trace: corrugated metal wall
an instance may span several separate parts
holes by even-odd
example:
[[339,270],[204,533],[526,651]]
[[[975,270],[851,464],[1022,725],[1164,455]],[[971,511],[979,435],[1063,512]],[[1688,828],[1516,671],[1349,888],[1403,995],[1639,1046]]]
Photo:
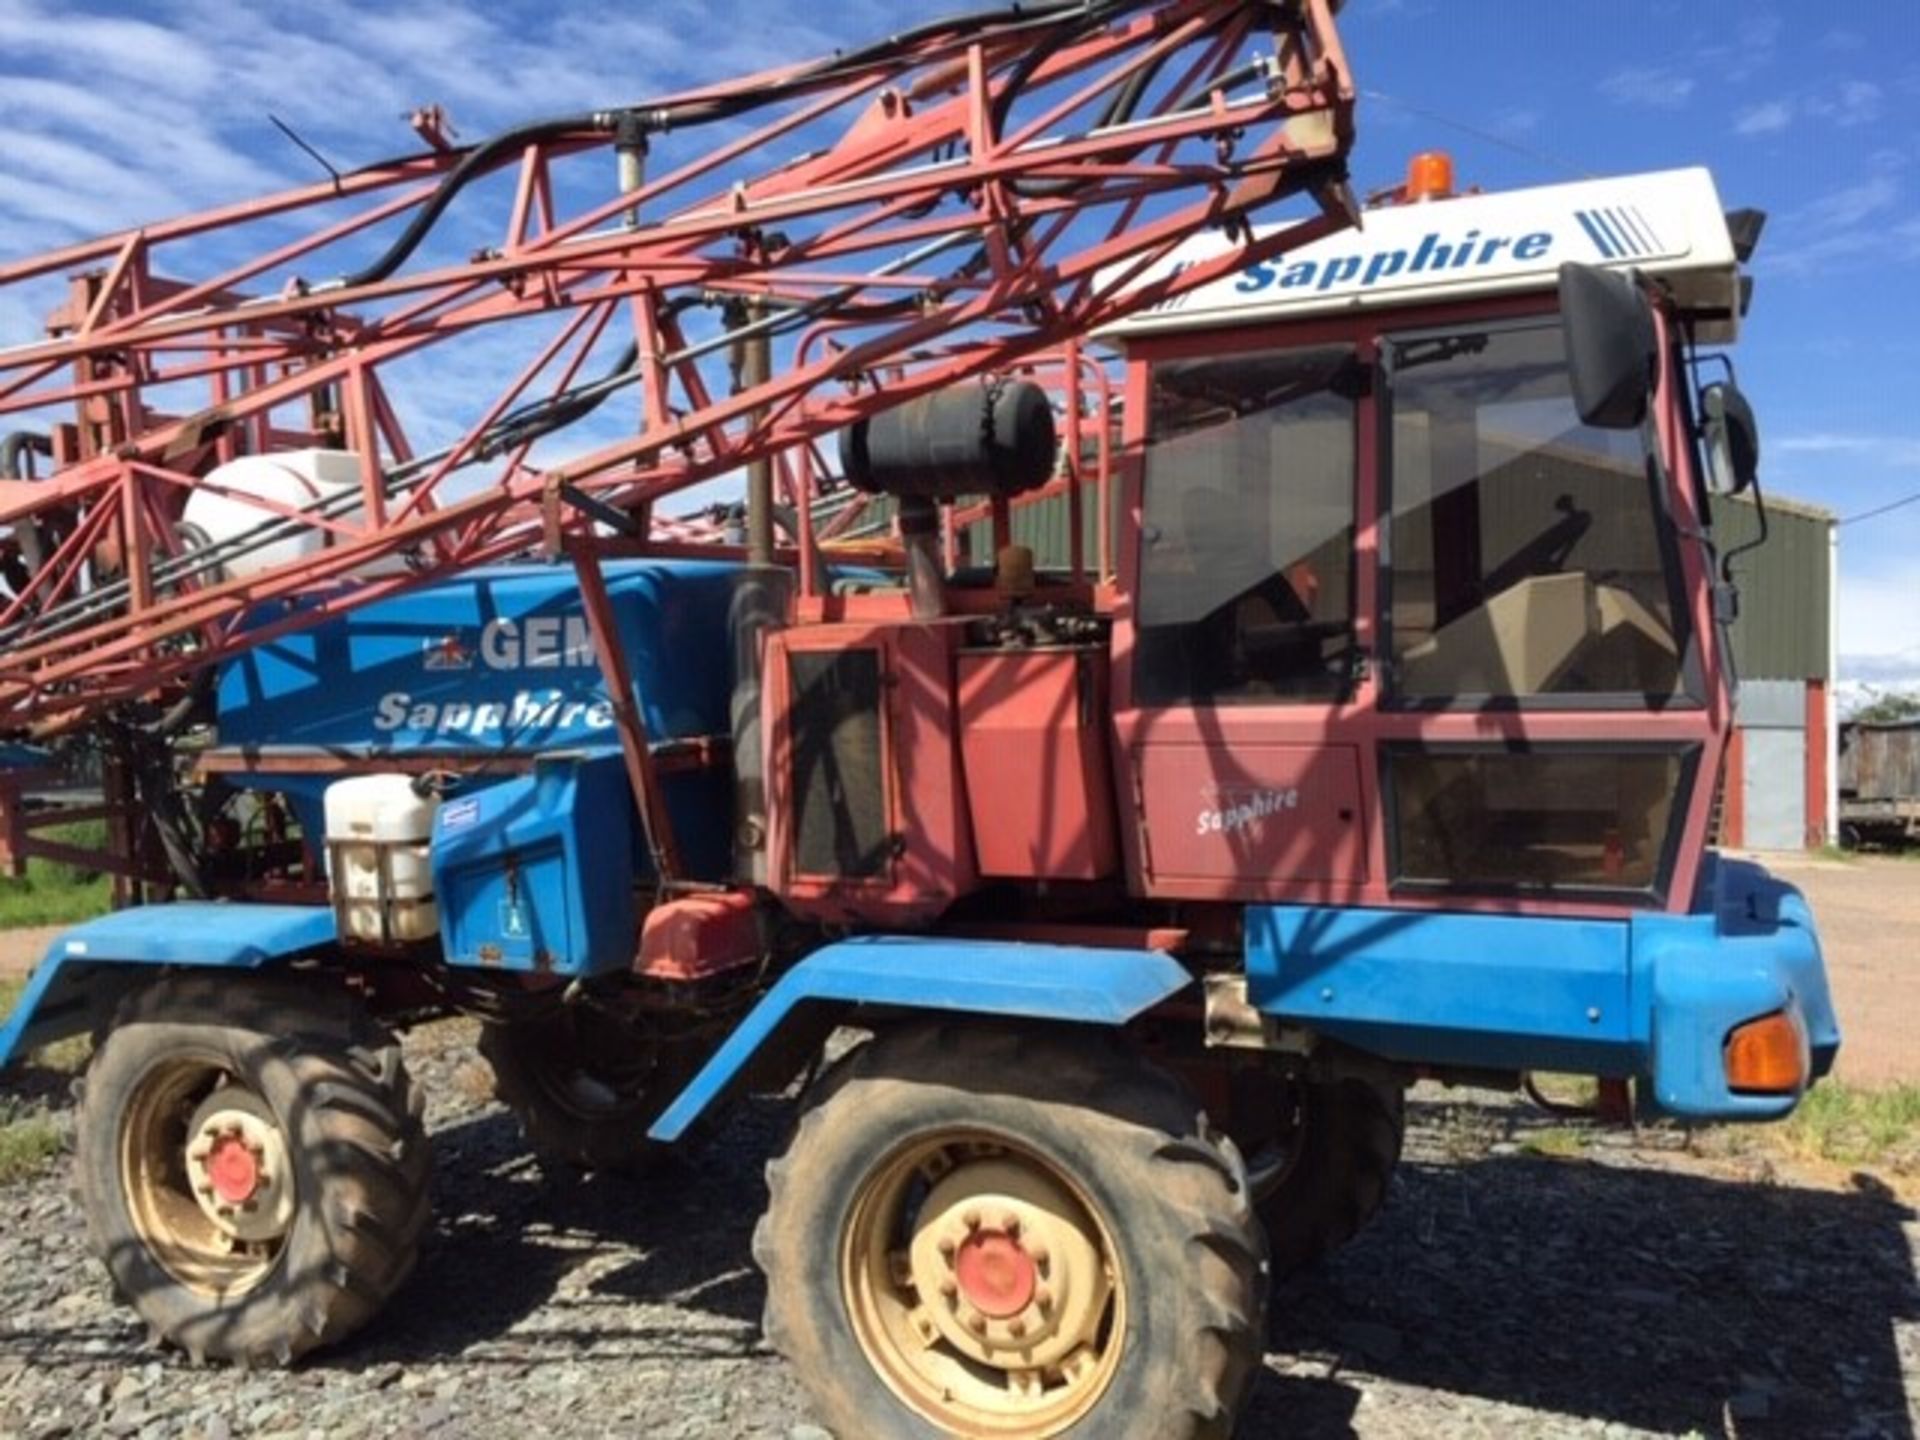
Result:
[[[1734,571],[1740,591],[1740,615],[1732,630],[1737,671],[1743,680],[1830,680],[1829,631],[1830,517],[1813,507],[1772,499],[1767,506],[1769,527],[1767,543],[1735,560]],[[1715,539],[1723,554],[1758,535],[1757,508],[1746,499],[1715,499],[1712,510]]]
[[[1063,569],[1070,561],[1069,507],[1065,496],[1054,496],[1015,508],[1012,514],[1012,535],[1014,543],[1028,547],[1033,551],[1037,567]],[[1090,488],[1083,496],[1083,551],[1085,563],[1089,569],[1094,567],[1098,553],[1096,521],[1097,498]],[[991,520],[982,520],[967,528],[966,536],[971,554],[984,564],[992,556]]]

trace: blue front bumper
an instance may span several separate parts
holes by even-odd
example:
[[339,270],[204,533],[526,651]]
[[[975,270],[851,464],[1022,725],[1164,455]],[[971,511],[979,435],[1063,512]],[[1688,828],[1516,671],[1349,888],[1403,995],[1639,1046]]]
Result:
[[1604,920],[1308,906],[1255,906],[1247,911],[1248,996],[1263,1011],[1384,1057],[1411,1064],[1508,1070],[1550,1070],[1636,1078],[1643,1107],[1657,1113],[1717,1119],[1769,1119],[1791,1111],[1798,1095],[1734,1093],[1726,1084],[1722,1056],[1728,1033],[1746,1021],[1785,1010],[1808,1038],[1811,1076],[1829,1071],[1840,1041],[1814,923],[1800,892],[1754,864],[1708,855],[1690,912]]

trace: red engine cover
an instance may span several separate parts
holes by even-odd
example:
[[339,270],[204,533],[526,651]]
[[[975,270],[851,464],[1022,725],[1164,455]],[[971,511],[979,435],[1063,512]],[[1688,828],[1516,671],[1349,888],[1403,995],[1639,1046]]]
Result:
[[1105,651],[1086,647],[1039,650],[1000,650],[962,654],[959,663],[961,741],[968,803],[981,873],[996,878],[1094,880],[1115,872],[1118,858],[1107,742],[1107,659]]

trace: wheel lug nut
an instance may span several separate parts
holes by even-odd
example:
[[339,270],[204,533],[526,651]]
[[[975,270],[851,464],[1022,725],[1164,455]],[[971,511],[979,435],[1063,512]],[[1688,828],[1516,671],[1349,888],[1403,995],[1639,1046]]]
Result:
[[1016,1318],[1009,1321],[1007,1327],[1009,1335],[1016,1339],[1023,1337],[1026,1333],[1027,1327],[1023,1320]]
[[1050,1311],[1055,1300],[1050,1290],[1045,1287],[1039,1287],[1034,1294],[1034,1303],[1039,1310],[1043,1312]]
[[1050,1252],[1043,1242],[1035,1241],[1025,1245],[1029,1257],[1037,1267],[1044,1268],[1050,1263]]
[[976,1210],[970,1209],[962,1214],[962,1222],[970,1233],[981,1229],[982,1219],[980,1213]]
[[1001,1227],[1005,1233],[1011,1237],[1016,1237],[1020,1233],[1021,1225],[1020,1217],[1016,1212],[1008,1211],[1002,1216]]
[[950,1277],[940,1282],[939,1289],[942,1296],[950,1301],[955,1300],[958,1294],[957,1282]]
[[983,1336],[987,1329],[987,1320],[985,1316],[977,1313],[968,1317],[966,1322],[968,1327],[974,1334]]
[[937,1243],[937,1249],[942,1258],[951,1263],[956,1252],[957,1248],[955,1241],[949,1237],[941,1237]]

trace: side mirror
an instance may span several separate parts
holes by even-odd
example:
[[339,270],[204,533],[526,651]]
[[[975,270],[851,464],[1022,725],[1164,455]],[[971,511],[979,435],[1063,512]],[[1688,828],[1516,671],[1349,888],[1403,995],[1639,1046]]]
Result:
[[1708,470],[1707,483],[1712,494],[1737,495],[1749,489],[1757,480],[1759,460],[1759,438],[1753,409],[1738,387],[1730,380],[1704,386],[1700,396],[1701,430]]
[[1581,421],[1603,429],[1635,429],[1645,421],[1657,363],[1657,336],[1650,304],[1629,278],[1599,268],[1570,262],[1560,266],[1558,287],[1572,395]]

